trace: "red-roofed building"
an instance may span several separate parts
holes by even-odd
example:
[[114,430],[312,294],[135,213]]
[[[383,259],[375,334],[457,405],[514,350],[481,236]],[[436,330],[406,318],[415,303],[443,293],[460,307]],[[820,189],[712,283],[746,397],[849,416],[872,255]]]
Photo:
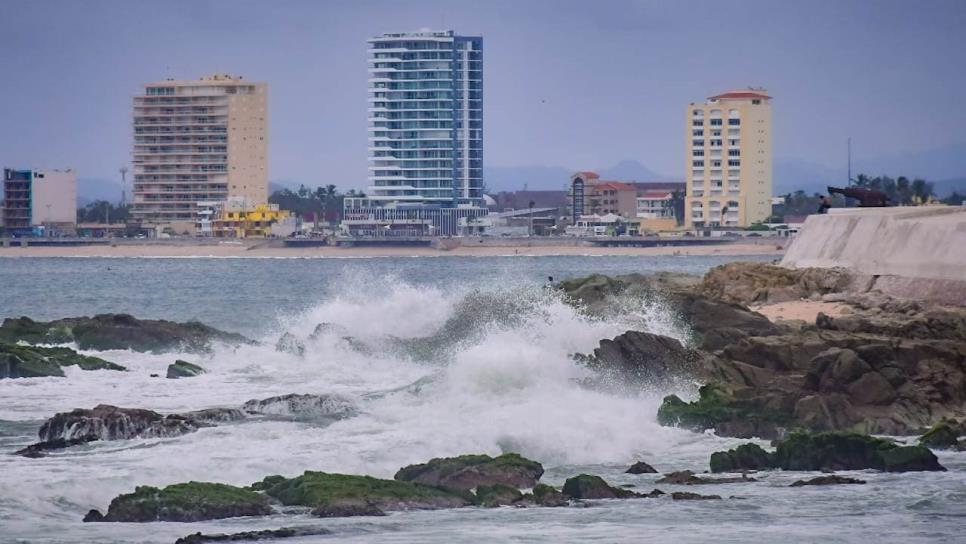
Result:
[[764,220],[771,215],[772,181],[771,97],[762,87],[732,90],[712,96],[703,104],[690,104],[687,109],[686,124],[687,141],[685,162],[687,194],[684,213],[687,226],[699,229],[719,227],[745,227]]
[[[581,216],[616,214],[629,221],[658,218],[666,219],[657,226],[653,225],[649,226],[650,230],[661,230],[675,227],[676,223],[673,202],[673,192],[685,192],[685,184],[681,182],[628,182],[616,180],[601,180],[597,177],[588,177],[586,172],[577,172],[571,178],[570,190],[572,223],[576,224]],[[650,201],[666,198],[669,209],[659,214],[652,213],[651,207],[657,205]],[[649,212],[643,218],[639,212],[641,196],[649,195],[647,207]]]

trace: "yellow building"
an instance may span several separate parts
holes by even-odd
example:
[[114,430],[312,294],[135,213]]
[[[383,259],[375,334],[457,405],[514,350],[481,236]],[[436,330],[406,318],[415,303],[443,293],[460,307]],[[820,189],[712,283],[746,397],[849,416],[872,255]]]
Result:
[[731,91],[711,97],[703,104],[690,104],[687,109],[686,169],[687,197],[685,208],[686,226],[698,228],[719,226],[744,227],[764,220],[771,214],[772,177],[771,98],[762,87]]
[[221,210],[216,219],[212,221],[211,234],[217,237],[243,238],[252,237],[266,237],[272,234],[271,229],[272,225],[289,219],[290,215],[289,210],[280,210],[277,204],[259,204],[249,208],[240,208],[227,206]]

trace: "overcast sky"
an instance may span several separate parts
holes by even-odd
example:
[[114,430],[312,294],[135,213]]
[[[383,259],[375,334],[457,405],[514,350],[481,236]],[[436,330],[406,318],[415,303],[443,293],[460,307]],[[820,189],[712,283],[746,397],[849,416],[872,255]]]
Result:
[[143,83],[167,78],[192,79],[218,71],[270,83],[270,179],[360,187],[366,185],[366,38],[384,32],[434,28],[484,36],[485,164],[495,166],[553,165],[576,169],[600,167],[631,158],[662,174],[684,175],[685,105],[732,87],[765,86],[774,97],[775,154],[828,166],[842,166],[847,136],[854,138],[856,153],[867,156],[908,154],[966,143],[966,30],[966,1],[642,1],[627,0],[561,1],[221,1],[86,1],[0,0],[0,165],[24,167],[74,167],[82,177],[118,178],[117,169],[129,159],[131,98]]

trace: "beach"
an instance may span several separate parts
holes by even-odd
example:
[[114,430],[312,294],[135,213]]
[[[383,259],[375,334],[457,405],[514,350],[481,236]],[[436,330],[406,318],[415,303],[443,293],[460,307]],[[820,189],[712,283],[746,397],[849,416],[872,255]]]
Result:
[[108,244],[77,246],[42,247],[0,247],[0,258],[37,257],[208,257],[295,258],[399,257],[475,256],[480,257],[513,256],[698,256],[712,255],[729,256],[753,255],[782,257],[787,241],[764,240],[752,242],[744,241],[719,245],[684,247],[608,247],[570,244],[566,245],[538,241],[501,244],[497,241],[488,241],[479,245],[463,244],[447,249],[433,247],[391,246],[339,247],[332,246],[285,248],[280,241],[252,240],[213,242],[188,240],[154,241],[135,243],[126,240]]

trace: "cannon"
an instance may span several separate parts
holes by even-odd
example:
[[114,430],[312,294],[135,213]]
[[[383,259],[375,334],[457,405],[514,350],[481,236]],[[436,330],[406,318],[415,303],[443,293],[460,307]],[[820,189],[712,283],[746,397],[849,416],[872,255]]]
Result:
[[840,194],[847,198],[851,198],[859,201],[859,207],[885,207],[889,206],[889,198],[884,192],[862,187],[851,187],[841,188],[829,186],[827,188],[829,194]]

